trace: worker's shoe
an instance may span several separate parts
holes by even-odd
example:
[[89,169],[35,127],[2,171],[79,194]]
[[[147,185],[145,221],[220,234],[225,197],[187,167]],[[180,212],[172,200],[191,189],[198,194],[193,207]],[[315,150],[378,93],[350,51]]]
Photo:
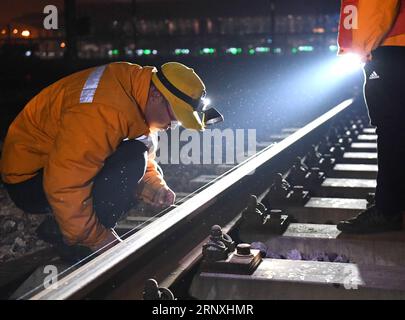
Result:
[[355,233],[360,234],[375,233],[400,230],[402,229],[402,214],[383,214],[377,210],[376,206],[372,206],[367,209],[354,218],[339,222],[337,228],[344,233]]
[[64,243],[63,236],[57,223],[53,216],[47,216],[37,229],[36,232],[40,239],[53,245],[57,253],[62,260],[69,263],[77,263],[90,256],[93,252],[88,248],[83,246],[77,245],[73,245],[71,246]]

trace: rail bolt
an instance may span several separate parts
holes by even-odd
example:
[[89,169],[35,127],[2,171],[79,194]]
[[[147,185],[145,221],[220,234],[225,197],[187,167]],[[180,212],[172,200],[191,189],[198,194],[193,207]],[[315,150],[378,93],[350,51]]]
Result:
[[247,256],[251,255],[251,245],[246,243],[242,243],[237,245],[237,253],[238,255]]

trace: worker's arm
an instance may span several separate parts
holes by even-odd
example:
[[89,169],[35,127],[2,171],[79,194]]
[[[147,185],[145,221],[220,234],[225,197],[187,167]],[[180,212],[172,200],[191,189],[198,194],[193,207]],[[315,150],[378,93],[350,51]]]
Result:
[[156,206],[169,206],[175,202],[175,194],[167,185],[163,178],[162,174],[159,172],[157,163],[155,160],[155,152],[150,152],[146,172],[139,186],[138,197],[147,203]]
[[147,168],[144,176],[142,180],[139,185],[137,192],[137,197],[141,199],[145,202],[157,207],[163,207],[168,206],[173,204],[175,200],[175,194],[167,185],[163,178],[162,172],[157,163],[155,159],[156,157],[156,152],[158,145],[158,134],[159,133],[155,132],[144,138],[142,138],[143,142],[147,145],[149,150]]
[[52,207],[56,219],[67,243],[71,245],[80,244],[96,250],[115,238],[110,229],[106,229],[98,220],[93,209],[92,193],[93,180],[102,167],[106,158],[113,153],[124,137],[125,128],[121,128],[125,123],[118,112],[105,106],[96,104],[81,104],[72,108],[62,116],[59,130],[44,171],[44,187],[48,200]]
[[[399,11],[401,0],[360,0],[356,1],[350,0],[343,0],[342,5],[341,22],[339,34],[339,55],[351,52],[366,57],[370,55],[373,50],[380,46],[386,35],[390,30],[394,24]],[[344,14],[344,8],[349,5],[357,8],[356,12],[349,10]],[[347,21],[348,17],[356,19],[356,13],[357,11],[357,24]],[[346,28],[351,25],[354,28]]]

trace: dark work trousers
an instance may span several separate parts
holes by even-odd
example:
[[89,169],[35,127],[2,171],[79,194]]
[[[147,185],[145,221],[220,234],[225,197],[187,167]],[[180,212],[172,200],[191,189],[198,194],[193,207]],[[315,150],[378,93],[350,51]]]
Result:
[[[105,227],[110,228],[115,226],[117,221],[135,204],[134,191],[145,173],[147,160],[147,148],[143,143],[136,140],[126,140],[121,143],[113,154],[106,159],[103,167],[94,179],[92,194],[93,200],[93,205],[98,219]],[[43,170],[40,170],[37,175],[26,181],[15,184],[5,184],[7,190],[11,198],[17,207],[28,213],[48,213],[52,212],[44,191],[43,184]]]
[[364,88],[364,93],[371,124],[377,127],[378,141],[378,170],[376,194],[375,200],[377,209],[383,214],[397,214],[405,209],[405,87],[404,82],[405,78],[404,74],[405,70],[405,47],[381,47],[372,52],[373,58],[371,62],[366,64],[365,69],[365,76],[366,80]]

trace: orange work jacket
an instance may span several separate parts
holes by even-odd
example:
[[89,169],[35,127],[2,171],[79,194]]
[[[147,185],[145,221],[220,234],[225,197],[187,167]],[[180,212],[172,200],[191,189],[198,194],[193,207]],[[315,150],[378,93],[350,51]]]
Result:
[[342,0],[338,40],[339,50],[339,54],[343,54],[349,52],[357,53],[363,56],[367,56],[374,50],[380,46],[405,46],[405,0]]

